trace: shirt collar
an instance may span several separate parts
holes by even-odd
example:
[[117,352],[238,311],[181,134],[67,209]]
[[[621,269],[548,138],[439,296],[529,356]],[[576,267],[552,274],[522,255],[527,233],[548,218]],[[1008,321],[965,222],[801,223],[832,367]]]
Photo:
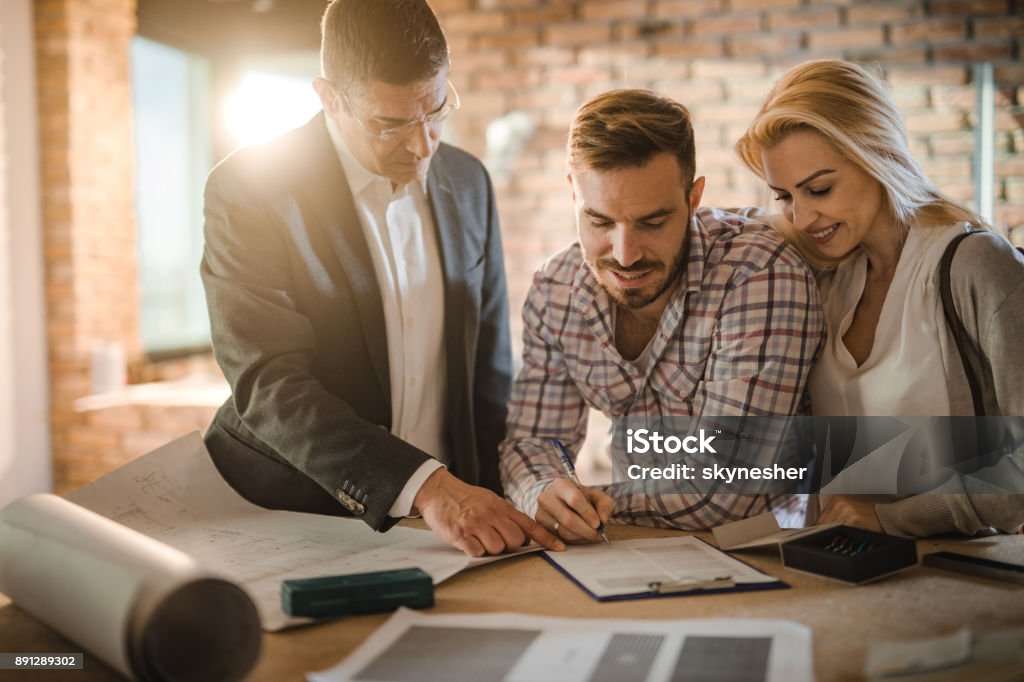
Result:
[[[391,185],[389,179],[374,173],[366,168],[351,152],[339,128],[332,118],[324,112],[324,116],[329,136],[339,159],[353,195],[357,196],[372,183],[379,181],[386,182],[389,189]],[[426,194],[427,183],[425,177],[419,181],[422,191]]]

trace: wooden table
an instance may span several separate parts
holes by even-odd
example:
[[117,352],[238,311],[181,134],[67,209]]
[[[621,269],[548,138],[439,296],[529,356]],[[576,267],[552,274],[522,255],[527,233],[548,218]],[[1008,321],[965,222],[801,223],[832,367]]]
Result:
[[[860,680],[869,641],[945,634],[964,626],[980,630],[1024,625],[1024,587],[918,567],[870,584],[854,587],[782,568],[777,551],[760,550],[737,555],[752,565],[790,584],[793,589],[605,603],[594,601],[537,555],[517,557],[461,573],[437,587],[435,613],[515,612],[564,617],[677,619],[726,617],[784,619],[808,625],[813,633],[814,670],[819,681]],[[381,614],[338,620],[264,636],[260,660],[248,679],[254,682],[303,681],[305,672],[332,666],[362,643],[389,616]],[[74,652],[82,650],[0,596],[0,650],[7,652]],[[1024,563],[1024,535],[1013,535],[972,540],[919,540],[918,554],[946,549]],[[120,675],[86,651],[84,671],[32,671],[26,679],[36,682],[55,680],[90,682],[121,679]],[[611,540],[667,536],[674,531],[611,525],[609,532]],[[0,671],[0,680],[15,679],[16,672]],[[422,527],[419,521],[405,524]]]

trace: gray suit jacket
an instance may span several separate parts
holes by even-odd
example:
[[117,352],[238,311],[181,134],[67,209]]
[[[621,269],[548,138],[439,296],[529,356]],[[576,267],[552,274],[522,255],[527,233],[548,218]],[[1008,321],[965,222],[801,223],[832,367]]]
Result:
[[[430,455],[393,436],[386,333],[380,291],[350,191],[321,114],[306,125],[264,145],[238,150],[211,172],[205,192],[205,249],[201,269],[211,322],[215,356],[231,386],[233,396],[219,409],[205,441],[220,472],[243,496],[266,507],[362,517],[373,529],[384,531],[396,522],[386,514],[408,478]],[[490,179],[478,159],[442,143],[431,164],[427,184],[444,270],[445,348],[448,370],[446,441],[452,460],[450,471],[461,479],[500,492],[496,447],[502,441],[511,377],[507,295],[496,207]]]

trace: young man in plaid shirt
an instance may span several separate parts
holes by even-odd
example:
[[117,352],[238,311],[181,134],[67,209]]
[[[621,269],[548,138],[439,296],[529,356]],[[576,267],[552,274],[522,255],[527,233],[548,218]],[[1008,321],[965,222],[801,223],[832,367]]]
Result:
[[703,530],[771,508],[766,494],[700,492],[681,485],[653,488],[629,480],[580,490],[565,474],[550,440],[561,440],[574,456],[585,438],[587,408],[596,408],[615,421],[672,417],[725,418],[796,414],[804,401],[805,382],[824,334],[815,280],[797,252],[763,224],[738,214],[698,207],[706,180],[696,177],[693,132],[687,109],[678,103],[645,90],[619,90],[601,94],[578,109],[569,133],[568,163],[579,241],[548,260],[536,274],[523,309],[524,335],[523,366],[513,388],[506,437],[500,448],[503,485],[513,504],[568,541],[599,541],[598,526],[607,521]]

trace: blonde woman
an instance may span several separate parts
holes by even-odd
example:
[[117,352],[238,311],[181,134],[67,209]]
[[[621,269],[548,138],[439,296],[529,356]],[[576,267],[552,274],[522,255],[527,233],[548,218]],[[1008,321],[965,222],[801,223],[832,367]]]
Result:
[[[930,416],[975,414],[963,360],[943,313],[939,290],[939,262],[948,244],[963,231],[985,227],[976,215],[942,195],[910,154],[903,118],[883,84],[862,66],[839,60],[817,60],[794,66],[778,80],[736,148],[740,157],[774,192],[784,218],[777,226],[820,271],[819,279],[828,337],[808,382],[815,416]],[[985,415],[1024,415],[1024,260],[1005,239],[988,231],[961,241],[950,269],[953,301],[969,337],[968,356],[979,374]],[[1024,522],[1024,495],[979,494],[966,490],[957,476],[932,493],[880,503],[853,496],[833,496],[821,512],[820,522],[838,522],[895,534],[921,536],[956,530],[971,534],[990,527],[1013,532]],[[999,461],[999,481],[1006,490],[1023,491],[1024,466],[1019,452]]]

